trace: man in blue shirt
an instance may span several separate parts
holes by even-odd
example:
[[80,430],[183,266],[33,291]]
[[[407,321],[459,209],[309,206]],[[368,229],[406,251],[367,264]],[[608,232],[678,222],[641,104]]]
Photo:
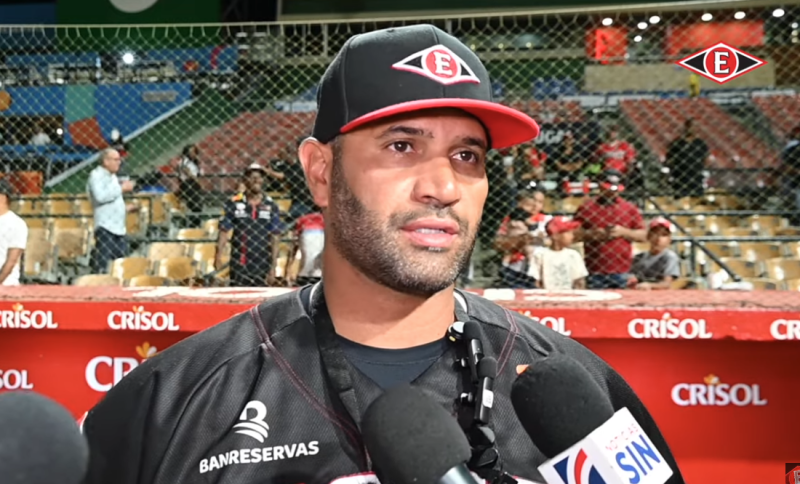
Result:
[[108,269],[109,262],[127,255],[128,251],[126,236],[126,212],[135,210],[135,205],[127,206],[122,194],[133,191],[136,182],[129,180],[120,182],[117,175],[121,165],[120,153],[112,148],[102,151],[99,158],[101,164],[90,173],[87,185],[87,190],[93,207],[94,217],[95,244],[92,257],[92,272],[98,274],[105,273]]
[[[274,284],[277,253],[279,246],[278,238],[282,228],[278,206],[273,199],[263,192],[263,186],[266,173],[266,169],[260,165],[253,163],[245,170],[244,179],[245,190],[229,199],[224,206],[224,214],[220,222],[215,267],[218,271],[222,266],[222,255],[229,238],[231,243],[230,277],[232,287],[255,287]],[[229,236],[231,229],[233,233]]]

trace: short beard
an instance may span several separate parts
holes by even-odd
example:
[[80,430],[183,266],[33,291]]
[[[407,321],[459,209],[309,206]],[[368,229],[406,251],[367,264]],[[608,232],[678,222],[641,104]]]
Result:
[[[468,223],[456,215],[452,208],[437,209],[432,207],[411,212],[395,213],[389,217],[388,223],[384,223],[357,198],[347,183],[342,167],[342,155],[338,140],[333,143],[333,162],[331,182],[331,202],[326,215],[326,221],[332,243],[345,260],[372,281],[400,293],[427,298],[452,286],[468,265],[475,244],[477,229],[471,230]],[[394,236],[402,226],[422,217],[450,218],[459,224],[459,235],[463,243],[453,249],[456,253],[449,257],[450,263],[431,261],[425,256],[416,261],[406,248],[400,246]],[[432,248],[428,250],[415,249],[421,255],[439,252],[444,261],[449,255],[443,250]]]

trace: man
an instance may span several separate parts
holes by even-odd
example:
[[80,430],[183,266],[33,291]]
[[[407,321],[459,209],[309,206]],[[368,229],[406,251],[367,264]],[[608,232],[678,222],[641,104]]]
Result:
[[800,125],[790,131],[789,139],[781,154],[781,166],[784,176],[784,188],[789,194],[790,206],[793,205],[794,212],[790,217],[790,224],[794,226],[800,225]]
[[122,194],[133,191],[136,182],[129,180],[120,183],[117,176],[121,163],[120,153],[113,149],[106,149],[100,153],[100,164],[90,173],[87,185],[87,190],[93,207],[95,242],[92,257],[92,269],[94,274],[101,274],[107,272],[110,261],[127,256],[128,252],[128,246],[126,238],[126,217],[128,212],[136,211],[138,207],[134,204],[126,205]]
[[527,142],[539,133],[534,121],[513,109],[491,102],[491,85],[486,69],[469,47],[429,24],[359,34],[346,42],[322,78],[313,135],[301,145],[300,156],[314,200],[326,216],[322,282],[273,299],[162,352],[127,375],[86,418],[84,425],[93,456],[87,483],[146,484],[205,482],[308,484],[339,482],[376,482],[358,427],[364,410],[386,387],[412,381],[471,427],[474,408],[456,401],[472,385],[468,372],[454,368],[455,357],[466,347],[444,337],[455,320],[477,322],[484,353],[499,360],[491,422],[504,467],[509,473],[543,481],[536,468],[545,459],[521,428],[509,399],[517,365],[532,363],[551,352],[565,352],[586,365],[617,408],[629,407],[677,473],[670,484],[683,482],[665,443],[643,405],[619,375],[582,345],[476,296],[454,290],[454,282],[470,257],[488,189],[485,170],[486,150]]
[[[296,285],[300,286],[316,282],[321,279],[321,267],[322,253],[324,249],[324,218],[321,212],[314,212],[299,217],[295,223],[295,238],[287,259],[285,272],[288,286]],[[301,257],[301,264],[295,280],[291,280],[296,275],[291,273],[291,268],[294,264],[296,255],[299,249]]]
[[710,154],[708,146],[705,141],[696,136],[696,127],[692,119],[688,119],[684,124],[684,130],[681,136],[669,145],[666,157],[666,163],[671,175],[673,194],[675,198],[690,197],[700,197],[704,194],[703,181],[703,171]]
[[266,170],[260,165],[255,163],[248,166],[243,175],[244,191],[235,195],[225,203],[223,216],[220,221],[215,266],[218,271],[222,266],[222,256],[229,238],[229,232],[233,230],[231,241],[230,282],[233,287],[257,287],[274,284],[276,263],[279,246],[278,236],[282,230],[278,205],[262,191]]
[[546,237],[545,225],[552,217],[544,214],[542,210],[545,202],[545,195],[542,191],[522,191],[518,193],[517,207],[507,216],[503,220],[498,230],[495,241],[495,248],[504,254],[500,269],[500,284],[504,287],[523,289],[531,289],[537,287],[536,280],[527,274],[530,261],[526,254],[529,248],[533,249],[543,247]]
[[20,284],[20,263],[27,244],[28,228],[24,220],[10,210],[10,204],[14,191],[9,182],[4,178],[0,178],[0,286],[16,286]]
[[648,228],[647,237],[650,247],[648,251],[640,253],[634,257],[631,270],[632,275],[628,285],[639,290],[647,290],[670,289],[672,282],[680,277],[680,257],[670,249],[672,242],[671,234],[673,230],[672,224],[666,219],[659,217],[651,221]]
[[617,170],[625,176],[629,175],[636,155],[635,148],[628,142],[620,138],[618,127],[611,127],[608,133],[608,140],[599,146],[597,152],[597,157],[605,170]]
[[599,184],[600,192],[598,198],[586,200],[579,208],[574,219],[581,223],[582,228],[577,239],[584,241],[584,257],[589,274],[587,285],[589,289],[622,289],[627,286],[632,260],[632,241],[643,242],[647,239],[642,217],[638,207],[618,196],[625,189],[621,182],[622,174],[615,170],[605,170]]
[[[288,214],[288,222],[293,223],[297,221],[301,216],[312,213],[316,210],[313,199],[307,187],[302,165],[297,159],[296,149],[292,148],[287,148],[283,157],[287,162],[280,161],[280,165],[271,162],[268,175],[284,185],[292,201]],[[297,142],[297,148],[303,140],[302,139]]]
[[201,173],[199,162],[199,148],[195,145],[191,144],[184,147],[178,166],[179,183],[178,194],[183,203],[191,214],[187,218],[188,225],[195,228],[201,224],[199,214],[203,209],[203,200],[204,196],[203,191],[198,179]]

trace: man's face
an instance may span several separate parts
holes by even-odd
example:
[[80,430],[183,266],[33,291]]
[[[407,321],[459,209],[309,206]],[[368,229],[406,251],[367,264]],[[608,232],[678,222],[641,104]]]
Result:
[[120,170],[121,160],[119,153],[115,150],[110,150],[105,156],[103,161],[103,165],[108,171],[112,173],[116,173]]
[[539,192],[535,192],[532,196],[523,198],[518,201],[518,206],[526,211],[532,215],[536,215],[542,211],[544,207],[544,194]]
[[251,194],[256,194],[261,193],[264,181],[263,175],[260,171],[252,170],[245,175],[244,181],[247,192]]
[[435,110],[397,117],[371,125],[341,137],[341,145],[335,157],[330,178],[330,192],[326,215],[333,245],[346,261],[372,280],[399,292],[427,297],[451,286],[469,261],[488,191],[485,164],[488,141],[484,128],[474,118],[454,110]]
[[618,131],[614,130],[613,130],[609,132],[609,138],[611,141],[615,141],[618,139],[619,135]]

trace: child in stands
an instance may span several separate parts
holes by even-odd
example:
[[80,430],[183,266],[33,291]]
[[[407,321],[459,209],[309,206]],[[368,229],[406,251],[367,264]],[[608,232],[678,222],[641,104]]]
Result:
[[574,241],[574,230],[580,227],[580,222],[571,220],[566,217],[560,216],[554,218],[547,223],[546,230],[551,242],[551,247],[541,249],[531,254],[530,261],[529,275],[537,280],[537,286],[548,290],[568,290],[585,288],[585,279],[588,273],[581,254],[570,247]]
[[651,221],[648,229],[647,238],[650,245],[650,250],[636,255],[633,260],[631,271],[632,275],[629,281],[629,287],[641,290],[670,289],[672,281],[680,277],[680,260],[678,255],[669,248],[672,242],[671,235],[673,229],[672,225],[667,219],[659,217]]

